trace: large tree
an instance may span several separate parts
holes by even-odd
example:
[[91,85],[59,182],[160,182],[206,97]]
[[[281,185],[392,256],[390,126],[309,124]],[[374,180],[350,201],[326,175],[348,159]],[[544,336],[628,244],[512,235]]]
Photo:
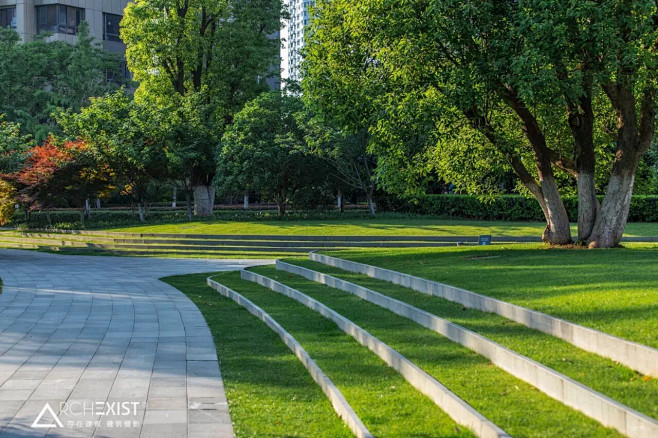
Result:
[[152,182],[165,180],[168,176],[167,149],[167,115],[159,109],[135,102],[132,98],[120,91],[105,97],[92,99],[90,106],[84,108],[78,113],[60,113],[58,120],[64,131],[70,138],[83,140],[89,149],[89,153],[96,157],[99,171],[105,168],[113,177],[112,185],[120,188],[122,193],[129,195],[138,207],[140,220],[145,221],[149,186]]
[[[127,6],[122,24],[121,36],[127,45],[127,59],[129,67],[140,84],[136,94],[137,101],[152,101],[158,105],[179,108],[177,116],[184,124],[203,134],[189,143],[190,135],[181,132],[178,144],[172,144],[171,148],[180,149],[185,162],[179,163],[179,169],[186,169],[190,173],[185,178],[194,190],[195,214],[202,216],[211,215],[214,198],[213,178],[216,169],[215,150],[226,126],[232,123],[234,115],[247,102],[267,89],[266,77],[277,73],[271,69],[279,55],[279,39],[271,36],[278,30],[282,14],[281,0],[242,0],[234,2],[210,0],[136,0]],[[198,107],[197,114],[201,114],[205,127],[183,120],[194,115],[183,108],[190,108],[190,100]]]
[[50,210],[55,206],[58,201],[63,201],[67,193],[67,184],[70,174],[67,169],[75,160],[77,155],[81,152],[82,144],[77,142],[68,142],[64,144],[60,144],[52,137],[45,141],[42,145],[33,147],[29,153],[29,157],[23,168],[13,174],[7,176],[17,188],[17,199],[28,211],[45,210],[47,214],[49,224],[51,224]]
[[48,137],[49,133],[59,131],[52,115],[58,107],[77,111],[82,107],[88,105],[90,97],[100,96],[119,87],[119,81],[107,81],[108,74],[120,79],[120,58],[115,54],[106,52],[90,35],[87,23],[83,22],[79,27],[76,45],[58,41],[47,41],[43,34],[33,41],[22,43],[16,31],[6,28],[0,28],[0,112],[5,114],[6,120],[20,124],[23,133],[29,133],[39,142]]
[[[522,185],[541,205],[547,224],[543,237],[546,242],[564,244],[572,242],[568,216],[562,200],[560,179],[573,178],[579,197],[578,240],[597,248],[618,245],[625,227],[637,166],[652,142],[655,128],[657,5],[650,0],[563,1],[426,0],[415,2],[360,1],[358,7],[344,0],[322,2],[316,28],[332,27],[332,36],[324,47],[329,58],[358,46],[370,71],[384,70],[385,91],[370,100],[384,115],[376,128],[380,155],[402,157],[418,145],[399,134],[409,127],[401,123],[400,114],[416,114],[421,118],[433,117],[435,127],[422,149],[409,154],[421,167],[434,160],[455,173],[469,169],[471,183],[502,161],[516,173]],[[606,180],[605,195],[599,206],[597,189]],[[347,46],[335,35],[350,35],[353,40]]]
[[[304,146],[309,154],[319,158],[327,163],[336,182],[335,186],[358,192],[365,197],[371,215],[375,215],[374,195],[377,187],[375,178],[376,160],[373,154],[368,152],[368,141],[370,137],[365,130],[360,130],[358,134],[349,134],[333,125],[319,115],[314,115],[308,111],[304,111],[298,117],[303,126],[305,137]],[[340,192],[341,200],[341,207],[343,206],[342,195]]]
[[305,155],[304,132],[296,117],[303,107],[301,99],[276,91],[263,94],[246,105],[235,117],[234,123],[229,127],[223,137],[217,180],[219,186],[238,191],[249,190],[260,192],[267,198],[276,201],[279,215],[285,215],[286,205],[296,193],[303,189],[320,185],[325,182],[322,167],[317,157]]
[[376,214],[373,198],[376,188],[376,158],[370,149],[373,141],[372,130],[377,123],[379,114],[372,104],[372,97],[383,93],[385,82],[382,70],[372,64],[366,47],[360,43],[363,33],[355,33],[341,26],[341,18],[346,10],[355,7],[346,1],[332,4],[329,12],[326,7],[315,11],[322,17],[308,30],[302,65],[303,79],[301,84],[305,106],[311,116],[307,123],[310,149],[316,154],[332,163],[340,180],[365,195],[371,214]]

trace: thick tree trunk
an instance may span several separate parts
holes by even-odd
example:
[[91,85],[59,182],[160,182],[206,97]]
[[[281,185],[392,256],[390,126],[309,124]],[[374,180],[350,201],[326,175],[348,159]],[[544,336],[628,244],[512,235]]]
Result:
[[197,186],[194,190],[194,212],[195,216],[208,217],[212,216],[213,212],[215,196],[215,187],[208,185]]
[[570,126],[574,140],[575,162],[578,193],[578,241],[583,242],[587,240],[591,234],[597,216],[598,204],[595,186],[595,158],[593,137],[594,117],[592,105],[591,92],[587,84],[587,93],[580,98],[577,104],[569,107],[568,112]]
[[176,208],[177,206],[177,187],[174,186],[173,188],[172,199],[172,208]]
[[248,208],[249,210],[249,197],[248,193],[245,193],[243,199],[243,209],[247,210]]
[[145,213],[143,205],[140,201],[138,204],[138,213],[140,222],[145,222]]
[[373,217],[374,215],[375,217],[376,213],[375,207],[373,199],[373,194],[369,192],[367,193],[366,194],[366,198],[368,206],[369,212]]
[[642,154],[635,135],[625,137],[620,135],[618,142],[618,148],[616,158],[613,165],[609,182],[591,234],[588,242],[589,248],[607,248],[619,245],[627,222],[630,206],[635,176]]
[[585,242],[591,235],[597,217],[599,206],[595,188],[595,178],[593,173],[589,173],[579,172],[577,181],[578,193],[578,242]]
[[102,199],[98,198],[96,200],[96,207],[97,209],[101,209],[101,200]]
[[89,198],[88,197],[85,201],[84,213],[87,219],[91,219],[90,213],[91,209],[91,206]]
[[194,216],[192,201],[192,192],[189,188],[187,191],[186,189],[186,208],[187,212],[188,220],[192,221]]
[[277,212],[279,217],[283,217],[285,215],[286,211],[286,204],[285,199],[276,198],[277,210]]
[[588,242],[589,248],[608,248],[618,246],[622,237],[628,217],[634,181],[635,171],[619,175],[612,175],[607,188],[606,195],[603,201]]
[[591,234],[587,242],[590,248],[609,248],[619,245],[627,222],[635,176],[640,160],[649,147],[653,138],[655,127],[655,91],[652,87],[644,91],[640,105],[639,118],[636,109],[636,100],[632,84],[622,83],[609,83],[603,86],[605,92],[616,111],[618,132],[617,139],[617,148],[605,196],[601,205]]
[[344,206],[343,197],[342,193],[339,193],[337,197],[337,204],[338,208],[341,213],[344,211]]
[[546,243],[561,245],[572,243],[569,219],[555,181],[552,177],[546,178],[540,180],[544,204],[544,212],[547,224],[541,239]]

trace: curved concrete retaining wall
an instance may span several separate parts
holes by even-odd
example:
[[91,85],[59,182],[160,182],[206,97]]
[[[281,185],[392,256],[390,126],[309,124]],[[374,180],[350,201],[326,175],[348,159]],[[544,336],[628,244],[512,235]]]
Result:
[[291,351],[293,351],[298,358],[306,368],[314,380],[321,388],[332,404],[334,409],[357,437],[362,438],[372,438],[373,436],[359,418],[342,394],[329,378],[325,375],[319,367],[301,345],[279,324],[261,308],[243,296],[232,290],[213,280],[209,277],[207,280],[207,285],[214,289],[224,296],[230,298],[238,304],[244,307],[253,315],[261,320],[276,333],[277,333]]
[[277,261],[276,265],[277,269],[302,276],[306,278],[353,294],[363,299],[409,319],[458,343],[488,358],[494,364],[518,378],[534,386],[549,396],[573,408],[598,421],[606,427],[612,427],[631,438],[642,438],[658,436],[658,421],[628,407],[558,372],[472,331],[416,307],[361,286],[309,269],[283,262]]
[[368,348],[404,377],[414,387],[429,398],[459,424],[466,426],[476,433],[479,437],[488,438],[501,438],[510,436],[430,375],[396,351],[351,321],[314,299],[297,290],[259,274],[243,270],[241,273],[242,279],[254,282],[295,300],[334,322],[341,330],[350,335],[362,345]]
[[626,340],[536,311],[462,289],[410,275],[382,268],[310,252],[309,258],[314,261],[403,286],[425,294],[439,297],[462,304],[466,307],[497,314],[524,325],[564,340],[584,350],[609,358],[637,371],[658,378],[658,350],[644,345]]

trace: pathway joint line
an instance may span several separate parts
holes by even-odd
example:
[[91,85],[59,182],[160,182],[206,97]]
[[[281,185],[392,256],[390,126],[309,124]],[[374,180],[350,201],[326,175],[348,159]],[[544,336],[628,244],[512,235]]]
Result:
[[244,308],[250,313],[262,321],[279,336],[289,349],[293,352],[308,371],[312,378],[320,387],[330,401],[335,411],[343,420],[358,438],[374,438],[340,391],[331,380],[321,369],[297,340],[267,313],[261,308],[240,294],[208,277],[207,284],[223,296],[229,298]]
[[400,373],[411,385],[430,399],[456,422],[471,429],[476,435],[482,438],[509,438],[509,434],[496,425],[434,378],[404,356],[350,320],[316,300],[298,290],[259,274],[245,270],[241,272],[241,278],[258,284],[297,301],[335,323],[342,330],[351,336],[358,342],[369,349],[391,367]]
[[631,438],[645,438],[649,436],[658,436],[658,421],[584,385],[552,369],[491,340],[481,335],[433,314],[401,301],[372,290],[338,278],[299,266],[277,260],[276,268],[355,295],[365,300],[411,320],[451,340],[464,346],[489,359],[492,363],[516,377],[530,384],[554,399],[579,411],[607,427],[612,427]]
[[375,266],[311,252],[309,256],[309,260],[406,287],[427,295],[435,296],[481,311],[494,313],[531,328],[561,339],[579,348],[616,361],[632,369],[653,377],[658,377],[658,349],[627,340],[537,311],[446,284]]
[[[225,394],[212,335],[199,309],[182,292],[158,279],[165,276],[235,270],[266,261],[236,261],[152,259],[132,259],[111,257],[65,256],[30,251],[0,250],[0,274],[4,287],[0,300],[0,386],[0,406],[3,416],[0,420],[0,436],[44,434],[81,437],[104,436],[111,431],[111,436],[147,436],[173,422],[177,424],[176,437],[197,436],[195,432],[202,426],[207,433],[220,438],[234,437],[227,405],[208,401],[225,402]],[[189,406],[202,403],[205,410],[212,410],[218,418],[200,418]],[[36,423],[45,427],[32,427],[47,402],[61,422],[51,413]],[[179,383],[171,388],[165,387],[171,380]],[[115,428],[116,421],[120,421],[123,427]],[[110,415],[101,415],[107,408]]]

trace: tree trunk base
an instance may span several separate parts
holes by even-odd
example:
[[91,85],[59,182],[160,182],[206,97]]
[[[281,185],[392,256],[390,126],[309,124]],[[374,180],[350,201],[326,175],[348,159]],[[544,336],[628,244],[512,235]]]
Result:
[[211,217],[213,214],[214,203],[215,197],[215,188],[211,186],[199,186],[194,189],[194,212],[195,216],[204,217]]
[[547,225],[542,235],[542,242],[553,245],[569,245],[573,243],[570,233],[570,231],[565,232],[564,227],[560,227],[561,229],[556,230],[552,230],[550,226]]
[[610,179],[605,197],[600,208],[591,235],[587,241],[589,248],[610,248],[618,246],[623,235],[629,212],[634,181],[634,172],[628,172],[621,175],[613,175]]
[[143,205],[140,202],[138,205],[138,213],[140,222],[145,222],[145,213]]

